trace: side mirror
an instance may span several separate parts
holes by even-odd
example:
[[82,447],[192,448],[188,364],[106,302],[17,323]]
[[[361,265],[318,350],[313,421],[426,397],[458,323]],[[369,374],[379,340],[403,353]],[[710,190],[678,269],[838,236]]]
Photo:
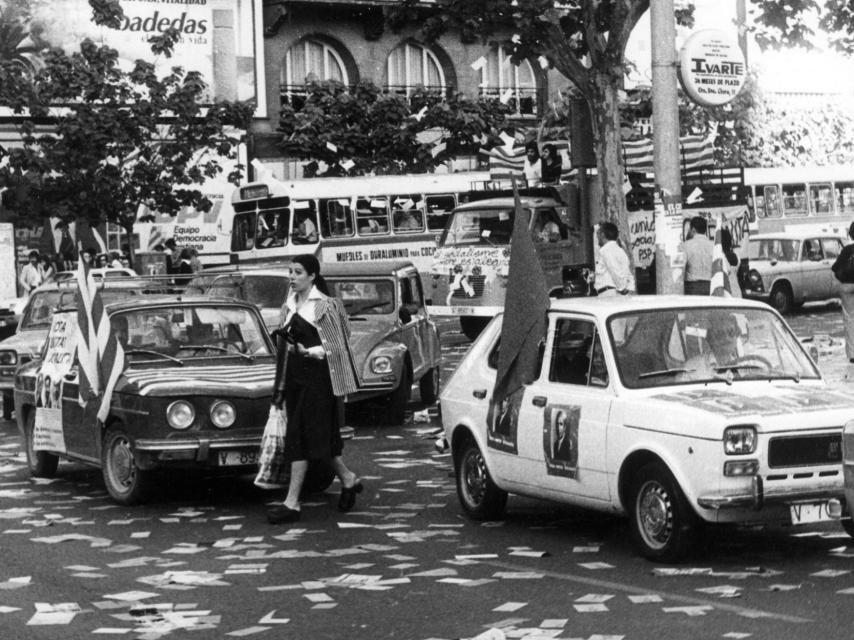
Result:
[[404,306],[400,308],[400,309],[398,314],[399,318],[403,324],[407,324],[412,321],[412,317],[411,313],[407,307],[408,306]]

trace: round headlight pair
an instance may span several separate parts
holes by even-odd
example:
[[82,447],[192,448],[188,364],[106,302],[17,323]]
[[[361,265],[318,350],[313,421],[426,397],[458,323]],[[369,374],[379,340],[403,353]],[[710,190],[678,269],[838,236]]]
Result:
[[[172,428],[182,430],[189,428],[193,423],[195,419],[195,410],[192,404],[184,400],[178,400],[170,404],[167,409],[167,419],[168,423]],[[229,402],[220,400],[215,402],[211,407],[209,414],[212,422],[217,428],[227,428],[234,424],[236,417],[236,411],[233,405]]]

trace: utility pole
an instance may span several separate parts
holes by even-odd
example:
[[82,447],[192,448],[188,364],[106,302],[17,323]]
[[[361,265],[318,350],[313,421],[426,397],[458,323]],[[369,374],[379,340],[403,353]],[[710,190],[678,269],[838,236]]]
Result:
[[681,265],[674,269],[673,262],[681,235],[682,226],[680,157],[679,152],[679,118],[678,113],[676,35],[673,0],[650,0],[651,24],[651,47],[654,169],[657,198],[655,221],[656,229],[656,294],[683,294],[682,273]]
[[748,64],[747,23],[747,17],[745,0],[736,0],[736,24],[738,36],[738,42],[744,56],[746,67]]

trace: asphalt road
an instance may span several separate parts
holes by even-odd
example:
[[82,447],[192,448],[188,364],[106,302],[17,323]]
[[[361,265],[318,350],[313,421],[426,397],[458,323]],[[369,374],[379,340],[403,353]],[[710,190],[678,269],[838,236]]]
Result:
[[[638,558],[630,544],[628,526],[620,519],[511,496],[505,521],[476,523],[462,516],[456,500],[450,457],[434,448],[438,423],[409,421],[401,427],[375,427],[370,410],[355,414],[356,438],[346,444],[345,456],[367,486],[353,513],[337,513],[337,485],[305,503],[301,521],[293,526],[270,526],[264,519],[265,503],[278,494],[255,489],[250,478],[165,477],[153,503],[138,507],[118,507],[108,499],[98,472],[65,463],[54,481],[32,481],[26,472],[21,443],[11,422],[0,426],[0,638],[227,638],[434,639],[471,638],[495,628],[503,631],[491,637],[616,639],[751,638],[774,640],[793,638],[849,639],[854,603],[854,544],[835,523],[817,531],[714,529],[696,555],[681,565],[657,565]],[[839,307],[806,308],[789,319],[799,336],[818,334],[827,366],[839,373]],[[468,344],[451,323],[443,323],[444,368],[451,370]],[[425,408],[413,401],[414,416]]]

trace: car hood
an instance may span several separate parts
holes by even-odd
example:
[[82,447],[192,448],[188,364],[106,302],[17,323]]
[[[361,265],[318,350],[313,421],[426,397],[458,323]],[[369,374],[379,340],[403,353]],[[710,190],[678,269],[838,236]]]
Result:
[[380,343],[387,339],[393,333],[397,331],[396,320],[378,316],[374,316],[369,319],[351,319],[350,324],[351,331],[350,342],[351,350],[354,356],[358,360],[365,357]]
[[31,357],[35,357],[39,352],[48,335],[48,327],[43,330],[38,330],[22,331],[11,336],[0,342],[0,350],[14,349],[19,355],[28,353]]
[[[779,431],[813,425],[819,427],[842,426],[845,422],[854,418],[854,399],[824,385],[807,386],[803,384],[787,383],[750,382],[727,387],[720,385],[674,391],[649,396],[650,404],[644,414],[657,417],[658,422],[662,416],[671,416],[671,421],[680,419],[682,413],[690,414],[691,419],[685,426],[695,423],[716,424],[760,424],[763,431]],[[797,426],[792,423],[792,416],[796,416]]]
[[128,368],[116,384],[116,392],[144,396],[185,396],[189,395],[222,396],[224,400],[232,397],[257,398],[271,395],[275,376],[275,364],[266,362],[253,364],[237,364],[156,368]]

